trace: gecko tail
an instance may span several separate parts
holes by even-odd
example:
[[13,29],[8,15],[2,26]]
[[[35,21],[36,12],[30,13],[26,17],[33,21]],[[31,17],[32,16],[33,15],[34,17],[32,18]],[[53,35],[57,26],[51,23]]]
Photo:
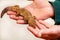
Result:
[[7,7],[3,9],[1,13],[1,18],[2,18],[4,14],[9,10],[7,8],[9,7]]

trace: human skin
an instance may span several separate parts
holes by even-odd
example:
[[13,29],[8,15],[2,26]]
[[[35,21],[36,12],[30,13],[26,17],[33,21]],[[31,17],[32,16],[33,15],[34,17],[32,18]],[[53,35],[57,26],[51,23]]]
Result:
[[[36,17],[36,20],[44,20],[48,18],[49,18],[54,16],[54,10],[52,6],[49,2],[45,0],[34,0],[33,3],[25,7],[26,10],[28,10],[32,15]],[[16,17],[15,14],[17,14],[14,12],[13,11],[9,11],[7,13],[11,19],[17,20],[16,21],[18,24],[26,24],[26,22],[24,21],[22,16]],[[31,27],[30,26],[28,28],[31,31]],[[46,39],[45,37],[41,37]],[[38,35],[35,35],[35,36],[38,36]],[[41,27],[40,25],[39,27]],[[44,30],[46,30],[43,28]],[[32,29],[33,31],[34,29]],[[36,29],[39,30],[39,29]],[[43,32],[42,33],[43,34]],[[39,34],[39,35],[41,35]],[[44,26],[45,27],[45,26]],[[49,30],[50,31],[50,30]],[[34,31],[35,32],[35,31]],[[38,32],[38,31],[37,31]],[[33,33],[34,34],[34,33]],[[40,37],[40,36],[39,36]],[[48,36],[49,37],[49,36]]]
[[[37,20],[44,20],[50,17],[54,16],[54,10],[52,6],[48,1],[44,0],[34,0],[33,3],[25,7],[25,9],[29,11],[32,15],[36,17]],[[21,24],[26,23],[23,19],[23,17],[22,16],[16,17],[15,14],[17,13],[10,11],[7,12],[10,18],[17,20],[17,23],[23,23]]]
[[50,39],[48,40],[52,39],[50,40],[56,40],[56,38],[60,37],[60,25],[52,25],[44,21],[41,20],[37,21],[36,19],[36,25],[38,25],[34,27],[37,27],[35,29],[30,26],[28,28],[29,31],[34,35],[39,38]]

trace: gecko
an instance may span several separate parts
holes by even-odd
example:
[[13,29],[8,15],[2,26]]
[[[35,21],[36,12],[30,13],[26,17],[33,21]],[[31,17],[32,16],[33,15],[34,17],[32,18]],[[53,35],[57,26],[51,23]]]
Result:
[[15,5],[13,6],[9,6],[3,9],[1,13],[1,18],[2,18],[4,14],[8,11],[12,11],[16,12],[16,16],[23,16],[24,21],[25,21],[30,25],[35,28],[36,24],[35,19],[37,18],[35,16],[31,16],[33,15],[27,10],[23,8],[19,8],[21,7],[19,5]]

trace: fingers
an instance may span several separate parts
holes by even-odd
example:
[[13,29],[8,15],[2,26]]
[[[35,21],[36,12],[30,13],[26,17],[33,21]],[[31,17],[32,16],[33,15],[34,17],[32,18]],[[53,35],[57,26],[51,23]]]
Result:
[[47,29],[47,28],[36,20],[37,27],[40,29]]
[[21,19],[20,20],[24,18],[21,16],[17,17],[19,16],[15,16],[16,12],[10,11],[7,12],[7,13],[11,19],[17,20]]
[[17,20],[17,23],[20,24],[27,24],[27,22],[23,20]]
[[9,11],[6,13],[9,15],[15,15],[16,13],[17,12]]
[[26,27],[28,28],[28,30],[34,34],[38,34],[37,33],[35,29],[37,28],[34,28],[31,26]]
[[16,12],[10,11],[7,12],[7,13],[11,19],[12,19],[16,20],[18,24],[26,24],[26,22],[24,21],[22,16],[16,16]]
[[[40,31],[43,29],[47,29],[44,25],[40,24],[36,19],[36,24],[37,24],[36,28],[34,28],[31,26],[28,27],[28,30],[33,33],[36,37],[41,37],[41,35]],[[37,31],[37,29],[38,29],[38,30]]]
[[15,20],[19,20],[20,18],[20,20],[24,18],[21,16],[18,17],[14,15],[9,15],[10,18]]
[[37,37],[40,37],[42,35],[40,34],[39,33],[40,29],[36,27],[36,28],[31,27],[33,26],[28,26],[28,30],[34,35]]
[[49,28],[53,26],[48,23],[44,21],[40,20],[39,19],[39,23],[40,23],[46,27],[47,28]]

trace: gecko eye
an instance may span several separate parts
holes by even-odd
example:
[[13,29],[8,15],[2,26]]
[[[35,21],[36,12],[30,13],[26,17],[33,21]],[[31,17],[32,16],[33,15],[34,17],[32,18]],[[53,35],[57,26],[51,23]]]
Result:
[[14,8],[18,10],[20,9],[19,5],[15,5]]
[[14,7],[16,6],[12,7],[12,10],[15,11],[20,10],[20,8],[18,7]]

